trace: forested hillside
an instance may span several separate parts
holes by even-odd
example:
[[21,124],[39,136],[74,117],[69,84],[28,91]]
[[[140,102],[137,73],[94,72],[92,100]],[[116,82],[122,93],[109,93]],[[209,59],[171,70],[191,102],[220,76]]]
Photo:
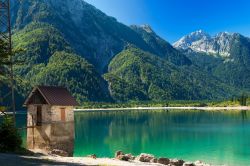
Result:
[[[203,57],[193,56],[186,51],[179,51],[166,41],[156,34],[149,25],[137,26],[127,26],[117,21],[115,18],[108,16],[93,6],[81,0],[26,0],[17,2],[13,0],[11,14],[12,14],[13,36],[13,40],[14,48],[21,48],[23,51],[15,55],[14,59],[23,62],[15,66],[15,72],[19,105],[21,105],[24,99],[32,88],[37,85],[44,85],[63,86],[67,87],[80,103],[88,101],[97,101],[124,102],[137,100],[140,101],[161,101],[181,99],[185,100],[208,99],[212,100],[226,98],[239,94],[249,88],[249,73],[244,66],[249,66],[249,43],[249,39],[241,39],[242,37],[238,35],[238,39],[245,42],[237,42],[232,45],[232,54],[237,55],[234,59],[234,63],[227,63],[220,59],[214,59],[208,62],[201,63]],[[225,80],[235,81],[229,85]],[[225,64],[222,67],[219,63]],[[245,73],[240,76],[239,73]]]
[[211,99],[229,97],[229,93],[233,93],[233,89],[208,75],[199,71],[199,68],[192,66],[182,66],[180,67],[168,62],[157,56],[133,47],[128,47],[128,48],[116,56],[111,62],[109,66],[109,73],[104,76],[108,80],[112,98],[113,97],[116,101],[141,100],[165,101],[168,100],[186,100]]
[[249,91],[250,85],[250,39],[241,35],[237,33],[220,33],[212,37],[202,31],[198,31],[184,37],[175,43],[175,47],[182,50],[184,54],[185,54],[192,60],[194,64],[198,66],[206,72],[210,73],[215,77],[220,78],[224,82],[232,86]]

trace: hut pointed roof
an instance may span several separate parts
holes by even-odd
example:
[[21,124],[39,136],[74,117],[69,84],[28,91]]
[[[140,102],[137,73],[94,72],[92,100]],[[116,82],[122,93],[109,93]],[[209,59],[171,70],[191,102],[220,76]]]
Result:
[[73,97],[67,89],[63,87],[47,86],[38,86],[34,88],[33,88],[32,92],[29,95],[24,104],[24,106],[30,105],[29,104],[31,99],[33,95],[37,92],[39,92],[45,100],[49,105],[64,106],[77,106],[78,104],[74,97]]

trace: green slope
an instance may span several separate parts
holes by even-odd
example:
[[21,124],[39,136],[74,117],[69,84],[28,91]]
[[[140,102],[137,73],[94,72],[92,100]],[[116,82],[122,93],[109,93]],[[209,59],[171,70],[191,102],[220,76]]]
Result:
[[250,39],[243,36],[239,34],[233,34],[232,42],[231,40],[230,43],[230,55],[229,57],[225,57],[218,55],[212,55],[204,53],[199,53],[187,51],[182,52],[184,53],[191,59],[193,63],[201,68],[204,72],[208,72],[209,73],[215,77],[219,78],[221,81],[227,84],[235,87],[239,89],[239,91],[243,91],[248,92],[250,91]]
[[170,44],[155,33],[149,25],[145,25],[139,26],[134,25],[130,27],[139,34],[148,45],[151,49],[153,54],[157,55],[168,61],[173,63],[177,65],[190,65],[191,63],[191,61],[183,54],[178,51]]
[[87,101],[103,101],[107,100],[109,96],[106,87],[106,83],[100,75],[96,71],[93,65],[89,64],[87,61],[80,57],[75,54],[68,53],[64,52],[55,52],[49,60],[49,62],[45,67],[39,66],[39,71],[36,75],[32,77],[31,82],[37,85],[53,85],[67,87],[71,92],[80,102]]
[[241,89],[246,89],[250,92],[250,39],[243,36],[239,34],[234,34],[232,44],[231,42],[230,57],[226,59],[214,69],[213,73],[214,75],[219,77],[227,82],[231,85],[235,86]]
[[[15,48],[22,48],[26,50],[14,58],[24,62],[24,65],[15,66],[15,71],[17,78],[17,88],[20,104],[31,88],[37,84],[50,85],[62,85],[68,87],[73,94],[80,102],[85,101],[106,101],[110,99],[110,94],[115,101],[143,100],[162,101],[160,100],[181,99],[185,100],[196,99],[214,99],[230,97],[235,94],[235,89],[230,85],[241,87],[248,84],[247,82],[241,82],[241,80],[248,80],[250,74],[246,73],[242,76],[236,78],[234,73],[244,73],[245,67],[241,69],[238,64],[249,60],[249,56],[243,60],[239,57],[234,61],[238,65],[227,65],[222,61],[215,59],[210,62],[204,61],[203,65],[199,63],[201,58],[189,58],[184,54],[174,48],[166,41],[159,36],[149,27],[141,27],[135,26],[129,27],[119,22],[114,18],[108,16],[96,8],[81,0],[27,0],[15,2],[12,8],[12,18],[14,33],[13,40]],[[249,51],[245,46],[249,44],[248,40],[243,44],[235,45],[235,55],[241,53],[248,55]],[[229,76],[223,72],[226,70],[232,75],[229,80],[238,82],[227,85],[225,81]],[[248,61],[244,66],[249,66]],[[233,72],[232,68],[238,71]],[[105,79],[101,76],[104,74]],[[221,63],[226,65],[219,65]]]
[[42,63],[47,63],[49,58],[57,51],[63,51],[72,52],[72,48],[71,50],[69,43],[64,39],[59,31],[52,26],[48,24],[42,23],[35,23],[35,22],[28,25],[23,29],[14,33],[13,40],[14,46],[16,49],[20,48],[25,50],[19,54],[15,57],[17,61],[18,60],[23,61],[27,64],[25,66],[21,66],[21,70],[16,70],[20,75],[24,75],[28,73],[31,69],[32,65]]
[[14,28],[18,30],[22,29],[27,25],[33,22],[37,22],[46,23],[56,28],[69,43],[76,53],[86,59],[96,67],[101,73],[106,72],[106,68],[113,56],[121,52],[128,44],[132,44],[145,51],[148,51],[154,54],[165,57],[176,64],[189,64],[190,62],[186,56],[181,54],[165,41],[157,36],[156,34],[152,35],[151,34],[143,35],[133,28],[127,26],[117,21],[115,18],[108,16],[93,6],[81,0],[66,0],[62,1],[58,0],[26,0],[14,3],[16,4],[12,11],[13,15],[12,19],[14,24]]
[[178,67],[157,56],[133,47],[129,47],[114,58],[109,65],[109,73],[104,76],[109,83],[110,93],[114,100],[118,101],[141,100],[154,100],[156,101],[178,99],[190,100],[201,99],[216,99],[229,97],[233,92],[233,88],[229,87],[217,80],[210,77],[210,76],[199,71],[200,69],[194,66],[188,66]]
[[[14,28],[18,30],[33,22],[40,22],[49,24],[61,32],[62,36],[68,41],[77,54],[83,57],[96,66],[97,69],[102,72],[114,55],[120,52],[127,43],[132,43],[143,49],[147,50],[149,49],[146,43],[142,40],[140,36],[127,26],[119,22],[114,18],[108,16],[93,6],[81,0],[66,0],[62,1],[42,0],[26,0],[24,1],[15,2],[16,6],[12,11],[13,15],[12,19],[14,23]],[[70,5],[74,4],[73,9],[70,11]]]
[[[67,87],[80,103],[84,101],[107,101],[109,98],[106,82],[97,71],[94,66],[89,63],[83,58],[75,54],[73,50],[57,29],[50,25],[43,23],[31,23],[21,30],[15,33],[13,37],[14,48],[22,48],[25,50],[14,57],[15,59],[24,63],[15,67],[15,72],[17,80],[17,94],[20,95],[17,100],[23,101],[33,86],[38,85],[58,85]],[[19,105],[23,103],[20,102]]]

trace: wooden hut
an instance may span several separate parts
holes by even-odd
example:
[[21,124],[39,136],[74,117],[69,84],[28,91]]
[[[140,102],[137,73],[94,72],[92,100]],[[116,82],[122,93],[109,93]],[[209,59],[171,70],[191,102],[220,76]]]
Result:
[[29,95],[24,104],[25,107],[27,107],[27,128],[28,126],[27,135],[27,149],[38,149],[47,151],[51,151],[55,149],[60,150],[67,152],[67,156],[73,156],[74,138],[74,114],[73,110],[78,104],[66,88],[61,87],[45,86],[36,86]]
[[24,104],[27,108],[27,125],[30,126],[36,126],[44,124],[59,122],[70,122],[74,121],[74,116],[73,111],[74,107],[78,105],[76,101],[72,96],[67,89],[62,87],[42,86],[36,86],[32,91],[26,100]]

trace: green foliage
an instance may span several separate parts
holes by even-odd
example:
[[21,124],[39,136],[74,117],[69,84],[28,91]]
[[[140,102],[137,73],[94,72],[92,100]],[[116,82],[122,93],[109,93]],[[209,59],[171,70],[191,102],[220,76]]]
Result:
[[248,95],[247,97],[247,95],[243,93],[239,98],[238,100],[241,106],[247,106]]
[[112,96],[117,102],[130,101],[137,101],[148,100],[148,96],[145,93],[141,87],[139,87],[135,84],[128,81],[122,79],[114,75],[110,74],[107,74],[103,77],[110,82],[109,89],[112,91],[110,92]]
[[[233,93],[231,88],[217,80],[212,78],[199,70],[199,68],[192,66],[186,66],[178,67],[159,57],[134,47],[128,47],[128,48],[116,56],[111,62],[109,66],[109,73],[105,75],[106,80],[109,82],[111,94],[114,100],[118,101],[141,100],[163,101],[166,100],[187,100],[206,99],[225,98],[230,96],[230,92]],[[133,94],[131,97],[131,90]]]
[[0,40],[0,115],[2,110],[3,112],[4,108],[3,105],[4,95],[5,95],[2,89],[4,88],[2,87],[6,87],[7,80],[6,76],[7,78],[7,69],[6,65],[8,64],[9,58],[9,51],[7,43],[6,43],[2,40]]
[[26,61],[25,65],[16,66],[15,69],[17,85],[17,102],[20,107],[23,103],[24,99],[29,93],[33,86],[40,85],[50,85],[67,87],[80,103],[84,101],[105,101],[109,100],[109,96],[106,82],[96,70],[94,66],[90,64],[83,58],[73,53],[74,52],[62,35],[59,31],[49,24],[36,22],[28,25],[23,29],[14,34],[13,40],[15,48],[24,48],[25,51],[15,56],[15,59],[21,61]]
[[[16,62],[11,61],[11,56],[15,54],[18,50],[14,50],[10,51],[8,43],[0,39],[0,107],[3,106],[3,107],[8,105],[10,102],[10,95],[5,95],[9,93],[7,91],[10,86],[11,79],[10,74],[11,73],[10,66],[16,64]],[[1,107],[0,110],[1,112]]]
[[0,125],[0,152],[15,152],[21,149],[22,141],[20,134],[19,134],[17,129],[14,125],[13,119],[11,117],[7,116],[6,115],[3,119],[3,121]]
[[250,53],[250,39],[244,37],[239,34],[234,34],[233,37],[231,44],[230,55],[229,57],[222,57],[219,55],[213,55],[197,53],[193,53],[185,52],[195,65],[199,66],[204,72],[208,72],[209,73],[213,76],[218,78],[219,79],[223,82],[237,88],[241,91],[248,91],[249,93],[250,83],[250,57],[249,59]]
[[[33,86],[40,84],[47,85],[59,85],[67,87],[80,103],[86,101],[108,101],[110,94],[114,100],[118,102],[145,101],[151,101],[158,102],[179,99],[185,100],[202,99],[220,99],[228,98],[236,93],[235,87],[241,90],[249,89],[249,40],[243,39],[241,36],[235,37],[237,42],[232,45],[233,62],[221,59],[201,58],[197,56],[194,58],[181,53],[175,49],[167,42],[154,33],[150,27],[139,27],[135,26],[129,27],[106,15],[99,10],[83,1],[75,1],[83,4],[74,6],[81,7],[81,13],[70,10],[65,4],[69,1],[61,1],[57,3],[53,1],[26,0],[17,2],[12,9],[12,17],[15,29],[13,39],[15,49],[24,48],[25,52],[20,53],[15,56],[15,60],[26,62],[23,66],[15,66],[15,71],[17,86],[18,103],[21,105],[24,99]],[[104,73],[105,78],[109,84],[100,76]],[[137,48],[131,48],[130,45],[134,45]]]
[[21,67],[17,68],[16,72],[21,75],[27,74],[27,72],[28,72],[32,69],[33,65],[48,62],[49,58],[57,51],[63,51],[72,52],[72,51],[67,41],[62,37],[61,33],[52,26],[48,24],[42,23],[32,23],[28,25],[24,28],[24,29],[14,34],[13,39],[14,46],[16,49],[21,48],[22,48],[26,51],[16,55],[15,58],[17,60],[26,62],[26,65]]
[[11,61],[11,56],[12,56],[16,53],[21,51],[19,50],[10,50],[9,48],[9,44],[1,39],[0,40],[0,85],[4,83],[5,85],[8,80],[9,82],[9,75],[10,71],[9,69],[10,65],[14,65],[18,62]]
[[[2,87],[5,86],[7,81],[7,66],[5,66],[9,64],[9,56],[10,56],[8,47],[7,43],[6,43],[2,40],[0,40],[0,88],[4,88]],[[4,94],[2,90],[0,90],[0,106],[1,106],[3,99]]]
[[174,49],[172,45],[167,42],[159,36],[152,30],[150,26],[146,25],[142,26],[131,26],[131,28],[137,32],[143,39],[148,45],[151,51],[150,52],[161,57],[166,60],[175,64],[176,65],[190,65],[191,63],[191,62],[186,56],[175,49]]
[[51,85],[67,87],[71,92],[78,100],[80,103],[84,101],[103,101],[108,100],[108,91],[105,91],[106,83],[102,77],[95,70],[93,65],[89,64],[87,61],[80,57],[75,54],[68,53],[64,52],[57,52],[53,54],[49,60],[49,63],[45,66],[40,66],[36,73],[38,73],[33,76],[31,80],[32,84],[37,85]]
[[[93,64],[95,64],[97,69],[102,72],[112,58],[112,56],[120,52],[127,43],[131,43],[143,49],[148,50],[148,46],[139,35],[127,26],[119,22],[114,18],[108,16],[99,10],[83,1],[78,1],[74,3],[76,10],[69,11],[67,7],[69,5],[64,1],[54,3],[53,1],[26,0],[24,1],[19,1],[17,7],[13,8],[12,12],[14,16],[13,17],[15,23],[15,27],[19,30],[32,23],[44,23],[49,24],[61,32],[61,33],[70,44],[70,45],[76,52],[78,54],[85,58]],[[82,7],[80,13],[78,7]],[[65,8],[60,7],[65,5]]]
[[233,41],[231,45],[230,56],[229,58],[224,60],[222,65],[221,63],[214,71],[214,74],[219,77],[226,81],[232,85],[237,87],[241,89],[245,89],[250,90],[250,43],[250,39],[244,37],[238,34],[235,34],[234,37]]
[[10,54],[8,44],[6,43],[2,40],[0,40],[0,75],[4,74],[3,73],[3,66],[8,64]]
[[[86,109],[97,108],[109,109],[110,108],[127,108],[146,107],[230,107],[228,106],[234,107],[241,106],[239,100],[238,102],[238,98],[235,98],[237,99],[232,101],[230,100],[181,100],[161,101],[139,101],[119,102],[115,103],[93,102],[84,102],[82,106],[78,108]],[[250,106],[250,98],[248,98],[247,101],[247,106]]]
[[0,108],[0,112],[6,111],[5,110],[5,109],[2,105]]

